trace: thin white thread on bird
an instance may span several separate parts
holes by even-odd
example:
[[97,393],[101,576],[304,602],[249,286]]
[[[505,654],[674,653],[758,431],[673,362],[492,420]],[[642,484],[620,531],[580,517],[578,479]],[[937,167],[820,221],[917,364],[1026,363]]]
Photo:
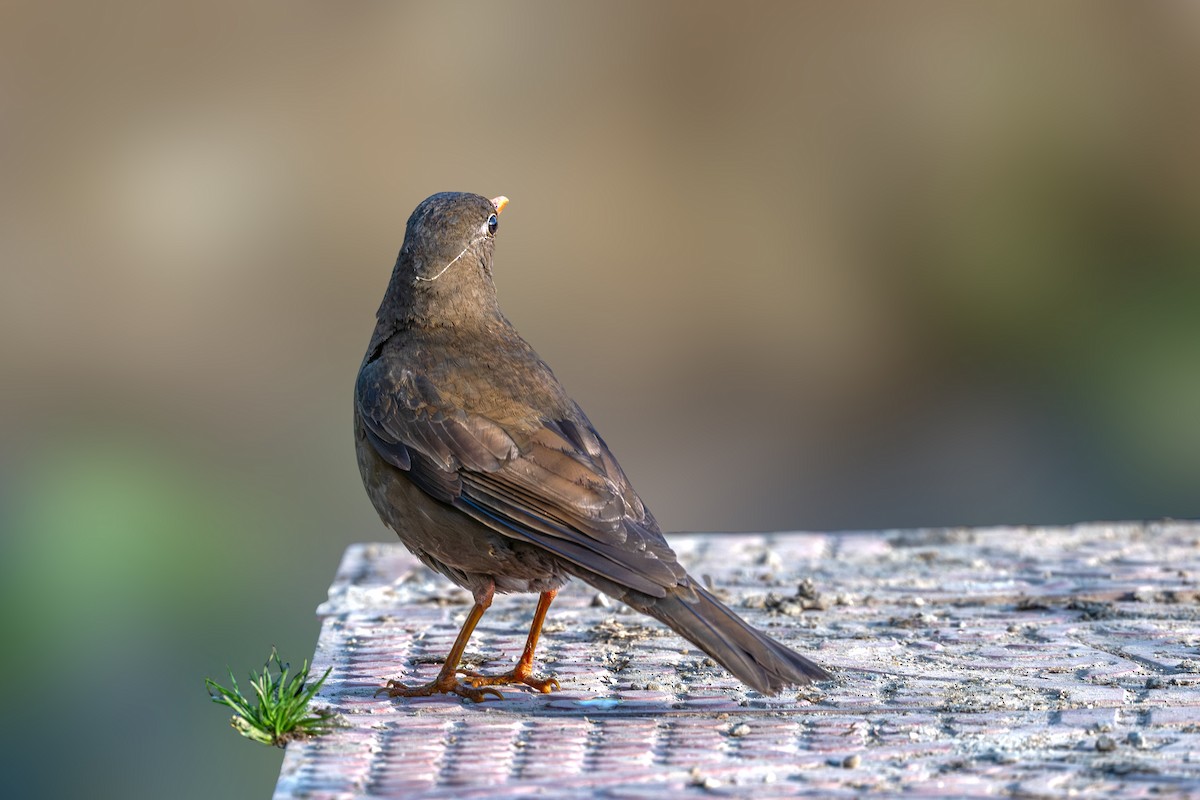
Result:
[[469,242],[463,250],[434,276],[430,277],[416,276],[417,281],[433,282],[440,278],[446,272],[476,243],[485,237],[478,237]]

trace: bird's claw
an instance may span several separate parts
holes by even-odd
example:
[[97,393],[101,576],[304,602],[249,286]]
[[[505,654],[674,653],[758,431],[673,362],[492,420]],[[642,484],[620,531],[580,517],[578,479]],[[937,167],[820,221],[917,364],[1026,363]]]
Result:
[[523,670],[518,667],[508,672],[497,675],[490,675],[461,669],[456,671],[467,678],[467,682],[476,688],[500,685],[509,685],[520,684],[528,686],[541,693],[549,693],[560,689],[560,683],[553,677],[541,678],[534,676],[530,670]]
[[486,700],[490,695],[503,701],[504,695],[497,689],[475,685],[468,685],[451,677],[448,681],[435,680],[423,685],[413,687],[409,687],[393,679],[388,680],[386,684],[375,692],[374,696],[385,694],[390,697],[416,697],[431,696],[437,694],[453,694],[477,703]]

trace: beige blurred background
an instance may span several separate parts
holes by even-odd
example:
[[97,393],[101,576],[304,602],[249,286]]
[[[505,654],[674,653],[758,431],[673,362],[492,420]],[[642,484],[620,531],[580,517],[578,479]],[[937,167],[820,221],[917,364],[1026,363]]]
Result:
[[0,10],[0,586],[6,629],[6,786],[15,796],[264,797],[274,782],[280,755],[237,738],[204,695],[203,677],[260,665],[274,643],[296,664],[313,650],[316,607],[348,543],[388,539],[359,484],[350,435],[351,385],[411,209],[435,190],[509,195],[497,246],[496,279],[504,309],[583,405],[665,527],[676,530],[832,529],[1200,516],[1200,454],[1200,6],[1188,4],[271,3],[17,3]]

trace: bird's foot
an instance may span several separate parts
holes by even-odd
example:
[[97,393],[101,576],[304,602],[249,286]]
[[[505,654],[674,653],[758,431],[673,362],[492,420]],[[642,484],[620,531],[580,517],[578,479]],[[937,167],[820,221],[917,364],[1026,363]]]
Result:
[[560,689],[559,681],[552,677],[541,678],[533,675],[531,666],[519,662],[513,669],[508,672],[496,675],[490,675],[461,669],[457,672],[463,675],[471,685],[476,688],[503,685],[523,684],[532,688],[541,693],[549,693]]
[[376,697],[385,692],[390,697],[418,697],[431,696],[437,694],[454,694],[477,703],[485,700],[490,695],[502,700],[504,696],[499,690],[491,688],[480,688],[479,684],[469,685],[459,681],[452,674],[446,680],[440,677],[424,685],[409,687],[395,680],[388,680],[386,684],[375,692]]

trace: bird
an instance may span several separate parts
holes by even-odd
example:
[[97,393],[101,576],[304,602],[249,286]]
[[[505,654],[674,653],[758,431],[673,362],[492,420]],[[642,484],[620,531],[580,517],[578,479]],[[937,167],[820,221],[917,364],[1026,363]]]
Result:
[[[556,678],[535,674],[534,655],[548,610],[559,589],[573,577],[667,625],[757,692],[773,695],[788,687],[832,679],[825,669],[748,624],[684,570],[657,523],[594,426],[541,358],[501,312],[493,279],[493,257],[500,215],[510,201],[462,192],[441,192],[424,199],[411,214],[355,385],[354,427],[357,459],[364,486],[382,521],[422,563],[472,594],[473,605],[436,678],[411,687],[393,678],[375,693],[397,698],[451,694],[476,702],[504,696],[497,686],[524,686],[544,694],[561,688]],[[467,642],[497,593],[537,593],[538,600],[522,655],[508,673],[488,674],[459,669]]]

